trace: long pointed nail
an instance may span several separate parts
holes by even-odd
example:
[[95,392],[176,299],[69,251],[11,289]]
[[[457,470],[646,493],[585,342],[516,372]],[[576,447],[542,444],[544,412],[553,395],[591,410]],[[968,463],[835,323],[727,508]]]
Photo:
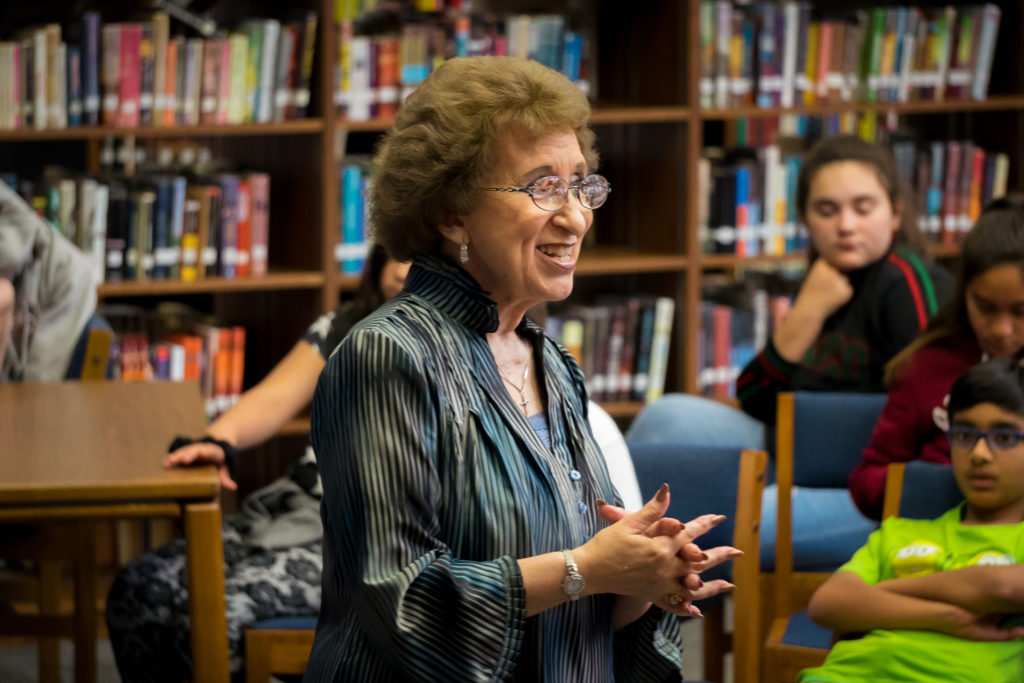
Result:
[[664,502],[665,499],[669,491],[669,483],[663,483],[655,497],[658,502]]

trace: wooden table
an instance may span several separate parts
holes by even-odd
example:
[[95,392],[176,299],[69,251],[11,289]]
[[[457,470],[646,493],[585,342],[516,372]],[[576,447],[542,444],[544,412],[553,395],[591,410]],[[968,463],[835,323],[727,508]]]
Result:
[[[91,531],[96,521],[125,518],[179,517],[185,519],[194,681],[229,681],[219,485],[215,467],[163,469],[161,460],[174,434],[201,434],[206,424],[197,384],[164,382],[71,382],[55,383],[0,384],[0,523],[71,522],[90,529],[83,543],[94,543]],[[75,648],[76,673],[95,680],[96,653],[94,648]],[[95,642],[96,620],[76,616],[75,633]],[[95,603],[95,583],[76,580],[76,589],[91,592],[75,596]],[[75,577],[84,576],[85,568],[77,567]]]

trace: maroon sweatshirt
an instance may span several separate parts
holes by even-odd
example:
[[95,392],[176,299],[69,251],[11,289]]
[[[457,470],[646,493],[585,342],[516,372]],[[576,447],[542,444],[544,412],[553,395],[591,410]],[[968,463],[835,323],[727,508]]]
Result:
[[947,407],[949,391],[955,379],[981,360],[982,353],[976,341],[958,339],[939,342],[918,350],[892,387],[882,413],[873,431],[871,441],[864,451],[862,460],[849,478],[850,493],[860,510],[873,519],[881,519],[887,468],[889,463],[917,460],[950,464],[950,449],[945,431],[948,427]]

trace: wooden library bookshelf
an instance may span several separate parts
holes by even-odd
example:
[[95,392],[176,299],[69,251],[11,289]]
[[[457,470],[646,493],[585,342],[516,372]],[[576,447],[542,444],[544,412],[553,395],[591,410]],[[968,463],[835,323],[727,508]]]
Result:
[[[1008,188],[1021,189],[1018,161],[1024,158],[1024,89],[1015,42],[1024,27],[1021,4],[1005,0],[982,7],[997,9],[989,88],[976,98],[958,81],[959,95],[902,97],[894,83],[890,100],[830,92],[782,104],[785,31],[801,24],[765,20],[766,7],[781,17],[802,16],[805,26],[869,40],[876,24],[900,46],[897,16],[863,2],[732,3],[706,0],[654,0],[629,6],[607,0],[562,0],[551,3],[499,0],[473,4],[471,11],[509,17],[531,12],[562,16],[565,29],[585,36],[588,78],[603,173],[613,184],[612,200],[595,216],[593,242],[583,253],[571,305],[587,303],[607,294],[669,298],[675,303],[663,390],[700,393],[701,287],[711,274],[735,275],[747,268],[799,268],[802,251],[764,251],[747,256],[705,249],[701,168],[706,148],[735,144],[735,130],[777,129],[778,121],[799,117],[831,119],[871,120],[887,133],[915,130],[918,144],[932,140],[970,140],[986,152],[1008,156]],[[10,125],[0,101],[0,171],[33,178],[55,163],[92,177],[104,174],[111,152],[127,154],[130,173],[135,151],[200,144],[238,168],[270,175],[270,217],[266,275],[239,277],[215,275],[190,281],[150,278],[103,282],[98,291],[101,300],[151,306],[165,299],[186,303],[248,330],[244,387],[251,387],[282,357],[316,315],[330,310],[357,285],[358,276],[341,271],[336,255],[341,221],[340,165],[348,154],[368,155],[391,119],[340,111],[338,63],[352,29],[379,30],[358,11],[370,5],[378,12],[397,6],[404,17],[416,6],[454,23],[465,3],[458,0],[378,3],[306,0],[285,11],[273,3],[254,1],[244,3],[202,2],[198,5],[222,28],[244,27],[248,17],[268,16],[283,27],[300,15],[316,14],[306,101],[302,118],[176,120],[172,112],[168,125],[126,125],[120,120],[58,127]],[[58,0],[33,3],[5,3],[0,11],[1,41],[33,42],[22,30],[59,21],[82,3]],[[722,19],[727,13],[735,36],[748,25],[775,39],[777,54],[759,52],[764,46],[737,43],[760,73],[729,72],[722,59]],[[945,21],[947,42],[966,33],[959,20],[978,6],[948,16],[945,4],[921,1],[904,12]],[[106,22],[130,22],[153,13],[147,2],[128,12],[118,2],[90,2]],[[973,45],[950,51],[952,65],[965,53],[970,69],[983,41],[984,16],[973,13]],[[607,401],[610,413],[627,421],[643,407],[643,400]],[[309,419],[298,418],[281,431],[285,442],[305,438]],[[77,18],[63,25],[68,44],[82,39]],[[172,17],[170,36],[199,33]],[[955,259],[956,243],[936,245],[939,258]],[[715,79],[724,82],[731,97],[716,100]],[[291,442],[280,450],[282,468],[296,451]],[[771,131],[763,141],[748,137],[739,144],[771,145]],[[896,78],[899,70],[888,61],[889,76]],[[0,68],[12,66],[0,50]]]

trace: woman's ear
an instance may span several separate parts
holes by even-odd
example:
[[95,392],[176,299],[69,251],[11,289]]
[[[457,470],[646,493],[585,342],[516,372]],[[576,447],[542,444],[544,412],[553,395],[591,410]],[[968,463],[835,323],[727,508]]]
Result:
[[442,236],[449,241],[455,244],[469,243],[469,235],[461,218],[453,213],[447,212],[440,217],[438,224],[438,229]]
[[891,230],[894,235],[898,232],[901,227],[905,208],[905,201],[901,199],[893,203],[893,213],[891,225]]

